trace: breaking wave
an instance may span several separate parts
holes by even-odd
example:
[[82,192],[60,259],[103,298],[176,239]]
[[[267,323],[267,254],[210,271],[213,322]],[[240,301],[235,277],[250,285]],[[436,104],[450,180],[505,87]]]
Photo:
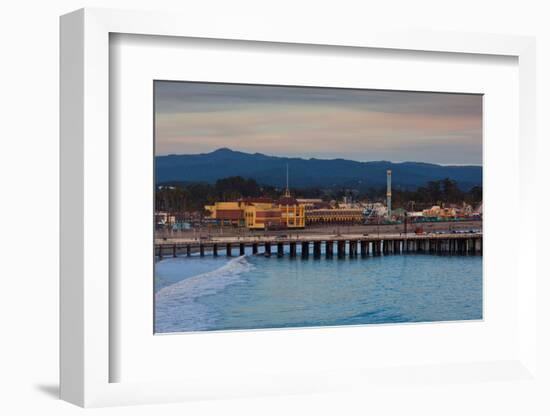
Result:
[[171,332],[204,330],[211,328],[215,321],[215,315],[207,306],[197,302],[199,298],[219,292],[228,286],[243,281],[242,274],[251,270],[255,267],[247,261],[245,256],[241,256],[230,261],[223,266],[213,271],[204,273],[184,279],[178,282],[160,289],[155,295],[155,332]]

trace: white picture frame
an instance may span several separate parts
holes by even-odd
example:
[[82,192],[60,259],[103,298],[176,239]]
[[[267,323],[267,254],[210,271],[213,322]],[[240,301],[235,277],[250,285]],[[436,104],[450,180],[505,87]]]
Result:
[[[330,377],[321,380],[313,373],[296,375],[284,369],[279,375],[257,379],[238,377],[234,374],[220,374],[216,382],[205,377],[174,381],[112,382],[111,366],[118,359],[111,346],[113,336],[109,313],[116,307],[110,294],[113,290],[109,277],[113,266],[109,258],[111,209],[110,204],[110,172],[114,170],[110,156],[110,111],[109,34],[120,34],[274,42],[285,44],[330,45],[337,47],[373,48],[459,54],[503,55],[517,58],[519,70],[519,195],[523,202],[520,209],[534,205],[532,183],[529,179],[529,170],[535,165],[535,42],[533,38],[502,35],[387,31],[359,28],[343,33],[283,30],[275,24],[235,28],[230,22],[218,21],[212,25],[173,14],[92,9],[83,9],[61,17],[61,368],[61,398],[81,406],[98,406],[188,400],[196,398],[249,396],[257,394],[271,394],[332,391],[342,388],[342,379],[351,377],[360,385],[373,385],[380,382],[397,382],[410,376],[410,372],[384,368],[362,373],[349,368],[333,369]],[[418,369],[417,377],[430,379],[435,372],[476,383],[481,379],[471,376],[477,371],[491,371],[519,381],[536,377],[536,250],[529,250],[529,242],[536,241],[534,217],[522,214],[516,240],[519,252],[517,269],[523,271],[517,294],[518,344],[517,355],[501,362],[447,363]],[[325,329],[326,336],[336,336],[333,330]]]

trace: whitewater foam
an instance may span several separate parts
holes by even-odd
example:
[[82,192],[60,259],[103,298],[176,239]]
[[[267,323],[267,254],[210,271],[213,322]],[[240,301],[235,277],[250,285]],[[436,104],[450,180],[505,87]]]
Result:
[[209,329],[215,321],[215,315],[204,305],[196,301],[201,297],[220,292],[228,286],[243,281],[242,275],[255,267],[247,261],[245,256],[240,256],[230,261],[223,266],[213,271],[204,273],[184,279],[161,289],[155,295],[155,332],[192,331]]

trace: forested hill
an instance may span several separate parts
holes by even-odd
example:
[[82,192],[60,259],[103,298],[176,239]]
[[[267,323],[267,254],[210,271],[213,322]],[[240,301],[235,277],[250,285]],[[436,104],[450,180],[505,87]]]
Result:
[[322,188],[345,187],[360,189],[378,188],[386,184],[386,170],[391,168],[393,188],[412,190],[429,182],[446,178],[454,180],[461,189],[466,190],[482,184],[482,168],[478,166],[444,166],[435,164],[412,162],[394,163],[386,161],[363,162],[341,159],[307,159],[270,156],[258,153],[251,154],[223,148],[209,153],[189,155],[156,156],[156,180],[157,184],[178,182],[182,183],[199,182],[213,183],[218,179],[235,176],[254,179],[257,183],[279,187],[284,187],[286,179],[286,165],[289,167],[291,188]]

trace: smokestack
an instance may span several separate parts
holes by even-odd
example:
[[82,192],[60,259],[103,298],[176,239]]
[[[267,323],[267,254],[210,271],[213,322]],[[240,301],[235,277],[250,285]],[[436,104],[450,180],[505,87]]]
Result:
[[387,192],[386,194],[387,198],[387,202],[388,218],[391,218],[391,211],[392,213],[391,205],[391,178],[392,172],[391,170],[387,170]]

